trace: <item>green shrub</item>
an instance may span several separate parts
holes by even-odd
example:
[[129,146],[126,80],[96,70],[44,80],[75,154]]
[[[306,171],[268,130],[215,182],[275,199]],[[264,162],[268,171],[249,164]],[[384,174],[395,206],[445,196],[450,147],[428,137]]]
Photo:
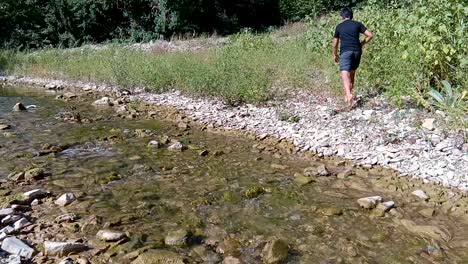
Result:
[[[386,2],[371,0],[361,9],[355,10],[355,19],[364,23],[376,36],[373,42],[364,48],[362,64],[358,74],[358,86],[361,93],[372,95],[384,92],[398,104],[402,95],[411,95],[422,99],[427,98],[427,91],[436,84],[438,80],[447,80],[466,89],[467,59],[468,41],[466,31],[466,22],[463,18],[468,15],[468,9],[457,0],[399,1]],[[330,43],[335,26],[340,22],[338,15],[309,21],[309,30],[307,34],[309,52],[317,54],[326,50],[331,53]],[[339,79],[332,77],[337,75],[336,68],[328,66],[333,85],[340,87]]]

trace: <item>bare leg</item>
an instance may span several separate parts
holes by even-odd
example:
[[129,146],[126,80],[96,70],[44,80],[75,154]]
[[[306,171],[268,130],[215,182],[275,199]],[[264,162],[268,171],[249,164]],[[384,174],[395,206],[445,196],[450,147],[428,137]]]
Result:
[[351,94],[353,94],[353,90],[355,87],[355,77],[356,71],[355,70],[353,71],[350,72],[351,85],[352,83],[351,90]]
[[351,72],[345,71],[341,71],[341,75],[343,87],[345,91],[346,98],[346,102],[351,106],[353,97],[352,93],[353,85],[351,77]]

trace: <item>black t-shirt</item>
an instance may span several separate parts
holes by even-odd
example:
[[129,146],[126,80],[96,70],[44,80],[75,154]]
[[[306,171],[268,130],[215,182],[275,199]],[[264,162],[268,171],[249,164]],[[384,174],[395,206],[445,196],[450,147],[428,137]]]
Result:
[[367,29],[362,23],[355,21],[351,20],[347,20],[337,25],[334,35],[335,38],[339,38],[341,43],[340,46],[340,54],[346,51],[360,51],[362,50],[359,37],[360,33],[364,33]]

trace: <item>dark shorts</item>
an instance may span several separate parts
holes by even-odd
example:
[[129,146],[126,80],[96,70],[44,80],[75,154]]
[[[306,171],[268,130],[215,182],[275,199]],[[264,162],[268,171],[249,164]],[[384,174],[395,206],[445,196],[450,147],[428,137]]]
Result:
[[361,58],[361,52],[359,51],[346,51],[339,55],[341,56],[340,57],[339,61],[340,67],[340,71],[354,71],[359,67]]

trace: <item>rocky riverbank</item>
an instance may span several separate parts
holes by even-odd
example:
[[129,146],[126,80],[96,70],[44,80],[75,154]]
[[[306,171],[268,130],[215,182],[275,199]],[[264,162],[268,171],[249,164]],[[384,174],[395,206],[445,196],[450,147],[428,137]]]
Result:
[[142,88],[135,88],[131,91],[114,86],[89,83],[22,77],[1,77],[4,82],[26,84],[50,89],[71,88],[87,92],[97,92],[110,95],[112,101],[124,96],[129,100],[173,107],[181,111],[194,120],[212,128],[244,130],[254,132],[261,138],[272,136],[292,142],[298,148],[294,151],[309,151],[321,156],[336,156],[351,160],[365,167],[381,166],[393,169],[404,175],[421,178],[427,183],[439,184],[445,187],[468,191],[468,145],[463,135],[444,131],[442,124],[446,116],[441,112],[432,115],[413,109],[395,109],[377,99],[351,111],[339,111],[336,105],[330,100],[323,100],[306,93],[298,93],[284,101],[274,101],[265,106],[243,105],[232,107],[219,100],[187,97],[177,92],[158,94],[148,93]]
[[[2,95],[1,113],[0,162],[0,195],[1,241],[0,261],[11,263],[133,263],[303,263],[330,262],[337,263],[374,261],[379,264],[393,261],[418,263],[445,261],[464,263],[468,257],[464,250],[467,246],[468,202],[466,194],[426,184],[421,179],[411,179],[377,166],[368,169],[355,167],[349,162],[332,158],[322,159],[305,151],[300,153],[289,141],[266,135],[256,135],[253,141],[241,136],[229,136],[203,132],[199,128],[227,135],[226,128],[208,123],[203,125],[186,117],[190,114],[150,103],[131,103],[144,95],[131,95],[132,91],[118,90],[105,93],[83,93],[87,88],[61,90],[60,86],[49,83],[50,96],[39,90],[43,100],[34,96],[34,90],[26,89],[25,95],[6,93]],[[16,87],[4,89],[14,91],[26,88]],[[165,115],[171,122],[162,123]]]

